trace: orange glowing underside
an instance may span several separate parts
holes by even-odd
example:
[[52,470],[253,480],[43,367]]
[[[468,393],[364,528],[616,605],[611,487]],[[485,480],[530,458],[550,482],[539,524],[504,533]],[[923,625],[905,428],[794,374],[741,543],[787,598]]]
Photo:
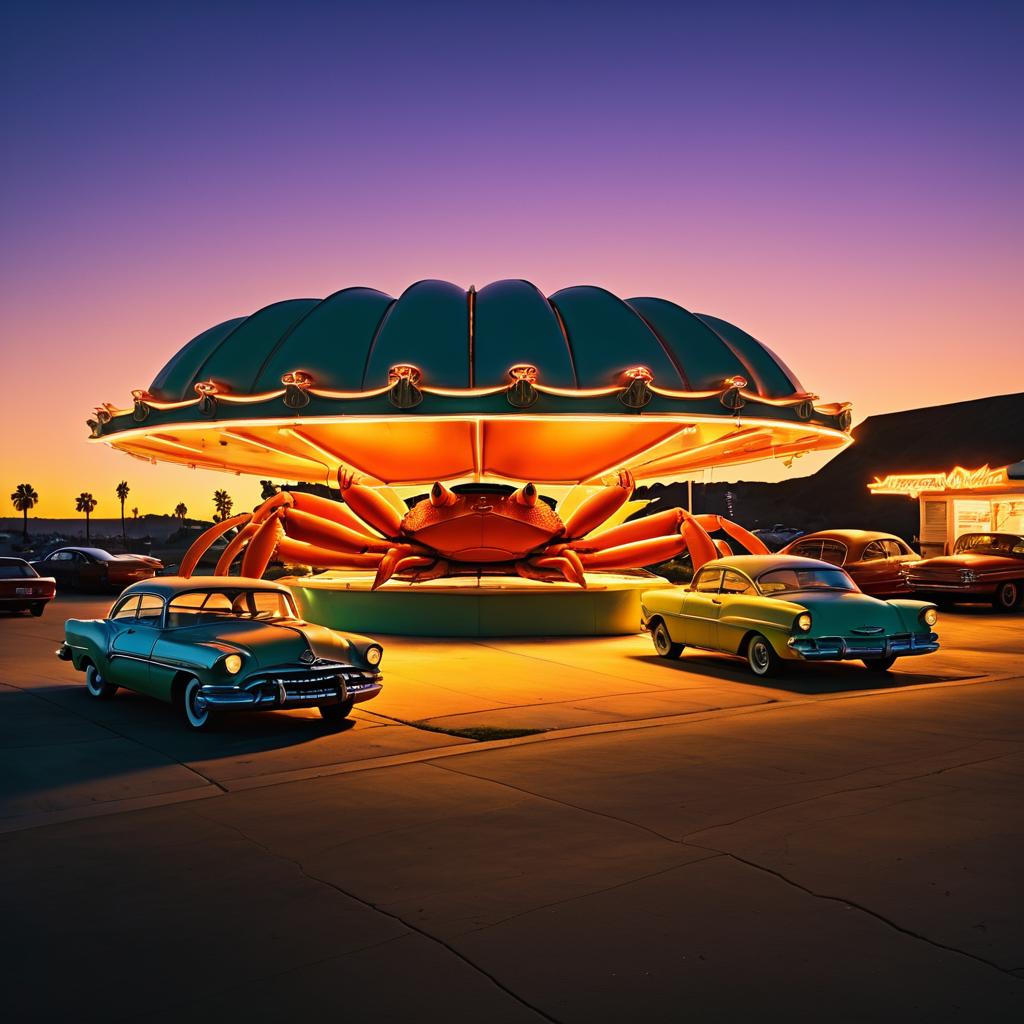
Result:
[[455,416],[441,417],[325,417],[279,420],[238,420],[131,429],[96,440],[143,459],[268,477],[276,480],[335,484],[339,466],[357,471],[368,484],[407,485],[446,481],[529,481],[550,484],[593,483],[613,470],[629,469],[638,480],[667,479],[703,469],[843,448],[851,439],[840,430],[803,423],[757,419],[668,415],[622,416],[518,416],[510,417]]

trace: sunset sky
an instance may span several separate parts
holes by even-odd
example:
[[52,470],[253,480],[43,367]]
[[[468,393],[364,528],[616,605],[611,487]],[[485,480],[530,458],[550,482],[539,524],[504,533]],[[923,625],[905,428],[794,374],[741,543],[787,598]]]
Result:
[[6,421],[0,456],[2,496],[26,480],[41,493],[38,516],[72,516],[76,493],[90,489],[100,501],[96,516],[117,514],[114,486],[126,478],[141,512],[170,512],[179,500],[208,517],[213,489],[225,485],[241,508],[258,500],[258,481],[141,462],[87,441],[86,419],[99,401],[124,405],[188,339],[213,324],[283,298],[326,295],[346,285],[365,284],[396,294],[418,278],[435,277],[478,287],[501,277],[526,277],[549,293],[570,284],[597,283],[622,296],[658,295],[736,323],[778,351],[812,392],[854,403],[855,421],[873,413],[1022,390],[1024,211],[1020,4],[667,5],[642,3],[335,4],[300,2],[285,4],[27,4],[4,17],[0,350]]

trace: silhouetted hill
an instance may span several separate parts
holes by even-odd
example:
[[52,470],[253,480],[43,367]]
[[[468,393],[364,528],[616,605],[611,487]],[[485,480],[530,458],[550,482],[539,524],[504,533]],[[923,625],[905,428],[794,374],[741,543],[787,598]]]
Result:
[[[738,482],[694,485],[694,511],[729,515],[726,494],[732,493],[732,518],[750,528],[780,522],[809,531],[825,528],[862,528],[883,530],[912,540],[919,530],[918,502],[902,496],[871,495],[866,486],[876,477],[892,473],[940,471],[956,467],[1004,466],[1024,459],[1024,393],[1013,394],[869,417],[853,431],[854,442],[814,475],[777,483]],[[640,488],[639,496],[653,498],[648,512],[686,503],[686,482]]]

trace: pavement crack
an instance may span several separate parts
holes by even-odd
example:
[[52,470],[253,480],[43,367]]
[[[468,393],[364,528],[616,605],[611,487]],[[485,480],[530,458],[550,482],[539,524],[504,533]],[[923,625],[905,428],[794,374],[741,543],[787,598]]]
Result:
[[724,855],[716,853],[710,854],[625,880],[615,884],[571,896],[524,910],[470,930],[469,934],[488,930],[513,920],[538,912],[561,906],[594,896],[598,896],[653,878],[657,877],[698,864],[717,859]]
[[959,763],[917,775],[898,777],[867,785],[838,789],[761,809],[728,821],[711,824],[684,834],[679,841],[686,842],[692,837],[706,832],[729,827],[746,822],[760,816],[774,813],[778,811],[843,795],[880,789],[909,782],[918,781],[940,775],[950,771],[996,760],[1010,756],[1007,751],[997,755]]
[[523,1007],[551,1024],[561,1024],[558,1020],[514,991],[490,972],[443,939],[434,935],[397,914],[344,888],[332,881],[314,874],[308,870],[300,860],[275,850],[255,838],[236,825],[195,811],[197,815],[232,831],[270,857],[293,866],[304,877],[398,923],[409,931],[440,947],[469,967]]
[[771,876],[791,887],[815,899],[837,903],[854,909],[874,919],[901,934],[939,950],[967,958],[1017,980],[1023,980],[1014,971],[1003,967],[994,961],[963,949],[941,942],[900,924],[892,919],[865,905],[854,900],[831,894],[819,892],[794,880],[780,871],[729,851],[690,842],[690,845],[712,852],[722,854],[738,863]]

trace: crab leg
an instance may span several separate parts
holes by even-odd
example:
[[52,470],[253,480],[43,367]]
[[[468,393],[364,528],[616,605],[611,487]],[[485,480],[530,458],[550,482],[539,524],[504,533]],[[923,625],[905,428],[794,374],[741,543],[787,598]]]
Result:
[[738,524],[722,516],[714,514],[703,514],[696,516],[692,516],[688,513],[683,513],[691,520],[695,520],[702,529],[709,533],[719,529],[741,544],[752,554],[765,554],[769,553],[766,545],[757,537]]
[[230,575],[231,566],[241,550],[248,542],[256,531],[260,528],[261,524],[256,521],[254,516],[228,543],[218,561],[214,572],[214,576],[225,576]]
[[260,524],[250,540],[243,556],[240,571],[241,576],[253,578],[261,578],[284,536],[284,530],[280,520],[280,512],[276,512]]
[[634,488],[634,481],[631,473],[624,470],[619,473],[617,482],[584,500],[569,518],[565,525],[565,537],[570,538],[580,538],[593,530],[615,513],[632,495]]
[[280,542],[276,553],[284,559],[302,565],[307,565],[320,569],[377,569],[383,556],[376,553],[350,553],[331,550],[284,537]]
[[[688,537],[684,535],[671,536],[645,539],[593,553],[584,553],[579,556],[585,569],[623,569],[655,564],[677,556],[688,548]],[[711,546],[710,539],[706,542]]]
[[535,557],[528,560],[529,565],[542,569],[554,569],[569,582],[577,584],[585,589],[587,585],[582,563],[579,557],[575,552],[567,550],[560,556],[551,556]]
[[179,569],[179,574],[183,577],[190,577],[202,557],[216,540],[231,529],[248,523],[253,517],[252,513],[241,513],[233,517],[221,521],[202,533],[192,544],[182,559]]
[[386,552],[394,543],[384,538],[374,537],[312,513],[302,511],[295,508],[282,508],[276,514],[284,519],[286,532],[294,539],[345,552],[364,552],[369,551]]
[[421,554],[422,549],[409,544],[400,544],[392,547],[386,552],[380,562],[376,576],[371,589],[376,590],[391,578],[397,570],[400,563],[410,556]]
[[[289,507],[347,527],[361,534],[365,534],[372,529],[348,507],[341,502],[302,492],[294,491],[292,492],[281,492],[270,499],[259,511],[268,507]],[[370,536],[376,536],[374,530]]]
[[636,541],[677,534],[687,514],[682,509],[674,508],[648,516],[587,536],[571,546],[577,551],[598,551]]
[[387,537],[400,537],[402,517],[392,505],[372,488],[357,483],[355,474],[339,468],[338,477],[339,487],[345,502],[359,518],[364,520]]

